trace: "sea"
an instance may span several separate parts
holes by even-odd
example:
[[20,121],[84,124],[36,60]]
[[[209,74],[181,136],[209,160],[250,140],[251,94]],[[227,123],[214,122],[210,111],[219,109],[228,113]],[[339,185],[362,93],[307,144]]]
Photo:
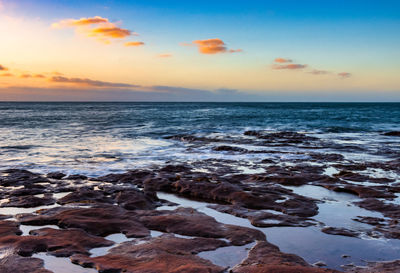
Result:
[[[81,174],[93,177],[139,169],[156,169],[166,165],[187,165],[194,171],[221,175],[228,174],[262,174],[268,172],[270,166],[288,167],[300,165],[323,166],[326,174],[331,176],[338,172],[337,164],[379,163],[394,162],[400,158],[400,137],[386,133],[400,130],[400,103],[187,103],[129,102],[123,103],[73,102],[0,102],[0,169],[20,168],[44,174],[57,171],[67,174]],[[364,235],[359,238],[331,235],[321,232],[321,225],[342,227],[363,232],[373,227],[352,220],[359,216],[384,217],[381,213],[365,210],[354,204],[361,199],[356,195],[332,191],[312,184],[298,187],[287,187],[298,194],[318,199],[319,214],[313,217],[316,225],[308,227],[283,227],[257,228],[266,234],[268,241],[276,245],[284,252],[297,254],[310,263],[322,261],[330,268],[340,269],[343,264],[365,265],[367,261],[383,261],[400,259],[400,240]],[[211,209],[208,203],[186,199],[170,194],[158,193],[159,197],[192,208],[216,218],[220,222],[255,228],[248,220]],[[392,185],[399,185],[400,175],[392,169],[370,167],[358,172],[373,178],[389,178]],[[46,267],[60,273],[60,261],[68,272],[94,272],[72,265],[67,258],[56,258],[44,255]],[[227,247],[199,255],[223,266],[230,265],[224,259],[233,255]],[[356,185],[370,186],[382,185],[366,181],[351,181]],[[21,213],[21,208],[1,208],[0,214],[9,214],[8,209]],[[386,201],[400,206],[400,193],[395,199]],[[247,249],[240,249],[245,258]],[[241,261],[234,257],[234,264]]]
[[[400,130],[400,103],[186,103],[130,102],[124,103],[70,102],[0,102],[0,168],[22,168],[38,172],[62,171],[68,174],[80,174],[96,176],[112,172],[122,172],[132,169],[155,167],[165,164],[192,163],[206,160],[213,161],[229,160],[232,166],[243,172],[256,172],[261,169],[255,163],[268,157],[278,162],[306,156],[311,151],[340,153],[350,160],[386,160],[400,156],[400,138],[383,136],[383,132]],[[323,147],[301,147],[294,145],[289,145],[278,147],[272,143],[252,143],[244,133],[249,130],[262,130],[268,132],[299,132],[319,138],[324,143]],[[258,150],[258,153],[238,153],[215,151],[216,145],[232,145],[252,150]],[[185,141],[187,136],[196,137],[202,141]]]

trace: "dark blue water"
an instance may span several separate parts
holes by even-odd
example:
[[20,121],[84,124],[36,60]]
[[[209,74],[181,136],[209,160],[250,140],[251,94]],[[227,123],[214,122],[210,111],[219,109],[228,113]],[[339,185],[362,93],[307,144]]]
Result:
[[[71,172],[79,172],[95,174],[111,171],[121,171],[126,169],[164,163],[169,160],[177,161],[184,160],[198,160],[215,156],[208,150],[211,146],[206,143],[189,149],[188,144],[164,138],[168,136],[185,134],[212,137],[241,137],[246,130],[260,130],[305,132],[330,141],[346,141],[352,145],[369,146],[376,149],[382,142],[381,132],[396,130],[400,130],[400,103],[394,103],[7,103],[0,103],[0,157],[3,167],[21,167],[45,171],[56,169]],[[396,139],[392,139],[390,144],[396,150]],[[216,155],[226,159],[226,155]],[[241,159],[238,155],[234,160]],[[352,154],[356,157],[361,155]]]

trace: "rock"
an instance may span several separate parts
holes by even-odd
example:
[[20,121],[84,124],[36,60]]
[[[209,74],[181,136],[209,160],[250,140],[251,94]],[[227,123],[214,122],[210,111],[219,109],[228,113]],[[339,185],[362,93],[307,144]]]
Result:
[[157,196],[153,196],[145,195],[142,191],[131,189],[133,190],[127,190],[118,192],[115,196],[115,200],[117,204],[128,210],[144,209],[147,210],[155,209],[157,206],[156,200]]
[[5,273],[52,273],[54,272],[44,269],[44,261],[40,259],[36,258],[29,258],[11,254],[4,256],[0,259],[0,272]]
[[391,132],[387,132],[382,135],[386,136],[395,136],[399,137],[400,135],[400,131],[389,131]]
[[346,272],[349,273],[399,273],[400,271],[400,260],[394,260],[396,261],[378,262],[368,262],[368,266],[354,266],[347,268]]
[[223,146],[218,146],[213,148],[214,151],[222,151],[235,152],[239,152],[244,153],[248,152],[248,150],[243,148],[233,146],[221,145]]
[[30,235],[45,239],[47,247],[49,253],[55,256],[62,257],[67,257],[77,253],[85,255],[90,255],[89,250],[93,248],[112,246],[115,243],[102,237],[90,235],[84,231],[79,229],[74,229],[60,230],[49,228],[41,228],[43,229],[31,230]]
[[324,227],[326,228],[322,228],[321,231],[327,234],[335,235],[339,235],[351,237],[357,237],[361,234],[359,232],[351,230],[345,228],[331,227]]
[[100,236],[107,236],[116,233],[123,233],[128,237],[147,237],[151,232],[139,222],[137,216],[134,212],[130,212],[120,207],[108,205],[103,206],[94,208],[57,208],[46,210],[37,215],[20,215],[18,218],[22,224],[31,225],[56,225],[62,228],[80,228],[93,235]]
[[15,207],[28,208],[42,206],[46,206],[51,205],[55,203],[55,199],[53,199],[51,194],[42,198],[30,195],[26,196],[12,196],[10,197],[8,202],[2,204],[1,207]]
[[88,188],[80,188],[75,191],[57,200],[57,203],[63,205],[70,203],[107,203],[112,204],[113,202],[112,198],[105,196],[104,192],[102,191],[98,191]]
[[260,231],[248,228],[230,225],[226,225],[218,222],[213,218],[190,208],[179,208],[173,211],[161,211],[143,212],[144,216],[140,217],[140,221],[149,229],[189,236],[203,237],[208,238],[225,238],[231,241],[232,245],[242,245],[247,244],[256,240],[265,240],[265,235]]
[[293,254],[282,253],[279,248],[267,242],[258,242],[250,251],[248,257],[242,262],[231,270],[234,273],[289,273],[293,272],[300,273],[333,273],[338,271],[313,267],[310,265],[300,257]]
[[61,179],[66,176],[66,174],[59,172],[50,172],[52,173],[48,173],[46,176],[47,178],[56,179],[58,180]]
[[314,263],[311,265],[318,267],[323,267],[328,265],[324,262],[322,261],[318,261]]
[[87,251],[92,248],[109,246],[113,244],[113,242],[100,237],[90,235],[82,230],[75,229],[63,230],[59,230],[48,228],[31,231],[31,236],[17,236],[13,235],[5,236],[0,238],[0,246],[12,248],[14,253],[23,256],[30,256],[34,253],[47,251],[54,256],[66,257],[76,253],[87,255],[91,254]]
[[13,221],[0,221],[0,238],[4,236],[13,235],[21,235],[22,233],[23,232],[19,229],[19,225],[17,222]]
[[84,175],[75,174],[74,175],[70,175],[64,179],[68,180],[84,180],[88,179],[88,177]]
[[160,237],[143,240],[140,243],[135,241],[127,242],[123,243],[116,247],[111,249],[107,255],[93,258],[81,255],[75,255],[71,258],[72,262],[83,266],[96,268],[100,272],[116,272],[137,273],[135,272],[150,273],[162,272],[169,273],[184,273],[188,272],[205,273],[220,273],[224,272],[224,268],[217,266],[206,260],[194,255],[200,251],[213,250],[219,247],[226,246],[225,242],[219,240],[202,238],[189,239],[177,238],[171,235],[165,235]]

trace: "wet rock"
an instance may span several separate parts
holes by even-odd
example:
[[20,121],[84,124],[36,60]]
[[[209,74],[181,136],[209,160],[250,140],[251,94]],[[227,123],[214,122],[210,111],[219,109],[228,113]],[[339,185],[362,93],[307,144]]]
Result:
[[16,253],[22,256],[30,256],[34,253],[41,252],[48,252],[53,255],[58,256],[66,257],[76,253],[87,255],[89,255],[88,249],[99,247],[109,246],[113,244],[113,242],[100,237],[90,235],[82,230],[77,229],[59,230],[48,228],[42,228],[44,229],[35,230],[30,232],[31,236],[17,236],[13,235],[5,236],[0,238],[0,247],[10,247]]
[[114,242],[107,240],[102,237],[90,235],[83,231],[84,230],[76,229],[60,230],[48,228],[42,228],[30,232],[30,235],[45,239],[45,244],[46,242],[48,252],[52,255],[60,257],[67,257],[77,253],[86,255],[90,255],[89,250],[93,248],[110,246],[114,244]]
[[10,186],[16,186],[27,185],[37,183],[48,182],[50,181],[46,178],[38,174],[36,174],[26,170],[14,169],[7,169],[9,170],[4,170],[1,172],[8,175],[6,176],[0,176],[0,185],[5,187]]
[[47,176],[46,174],[47,178],[56,179],[58,180],[61,179],[66,176],[66,174],[59,172],[50,172],[52,173],[48,173]]
[[88,179],[88,177],[84,175],[76,174],[72,175],[70,175],[64,179],[68,180],[84,180]]
[[165,167],[161,168],[161,170],[159,171],[171,173],[175,173],[186,172],[190,170],[191,169],[187,166],[183,165],[166,165]]
[[17,222],[13,221],[0,221],[0,237],[11,235],[18,235],[22,234],[22,232],[19,228],[19,224]]
[[351,237],[357,237],[361,234],[359,232],[351,230],[345,228],[331,227],[324,227],[326,228],[322,228],[321,231],[327,234],[336,235],[346,236]]
[[386,178],[378,178],[370,177],[366,175],[361,174],[352,172],[350,171],[341,171],[338,173],[333,175],[336,177],[345,180],[347,180],[357,182],[366,182],[368,181],[378,183],[387,183],[396,181],[394,179]]
[[179,238],[169,235],[165,235],[160,237],[150,239],[139,242],[133,241],[124,243],[110,250],[108,255],[93,258],[81,255],[75,255],[71,258],[72,262],[87,267],[91,267],[95,268],[101,272],[125,272],[130,273],[143,272],[154,273],[158,272],[173,273],[183,273],[187,272],[206,273],[222,273],[224,268],[217,266],[206,260],[194,255],[200,251],[213,250],[219,247],[226,246],[225,242],[219,240],[202,238],[188,239]]
[[282,253],[279,248],[267,242],[259,242],[251,249],[247,258],[241,263],[232,269],[232,273],[288,273],[292,272],[301,273],[333,273],[338,271],[313,267],[297,255]]
[[144,237],[149,235],[150,231],[139,222],[137,216],[134,211],[128,211],[122,208],[115,206],[108,206],[107,205],[94,208],[56,208],[43,211],[38,215],[21,215],[17,217],[22,224],[31,225],[56,225],[62,228],[80,228],[93,235],[100,236],[105,236],[116,233],[123,233],[128,237]]
[[335,186],[329,186],[331,185],[325,186],[325,187],[336,192],[343,192],[353,194],[358,196],[362,198],[385,198],[389,199],[396,198],[396,195],[393,193],[388,191],[388,187],[384,186],[361,186],[355,185]]
[[263,211],[249,209],[237,206],[227,205],[209,205],[209,207],[221,212],[231,214],[235,216],[243,218],[247,218],[253,226],[260,227],[276,227],[280,226],[301,227],[305,227],[315,224],[309,221],[310,219],[305,217],[301,217],[283,214],[284,213],[271,213]]
[[387,132],[382,135],[386,136],[395,136],[400,137],[400,131],[389,131],[391,132]]
[[243,245],[258,240],[265,240],[265,236],[261,231],[243,227],[222,224],[218,222],[213,218],[190,208],[179,208],[173,211],[161,211],[143,212],[144,216],[140,217],[140,221],[149,229],[189,236],[203,237],[208,238],[225,238],[230,240],[233,245]]
[[235,152],[239,152],[244,153],[248,152],[248,150],[243,148],[233,146],[221,145],[223,146],[218,146],[213,148],[214,151],[220,151]]
[[40,259],[36,258],[31,258],[23,257],[13,254],[3,256],[0,260],[0,272],[5,273],[52,273],[54,272],[44,269],[44,261]]
[[104,192],[91,189],[92,188],[80,188],[75,191],[57,200],[57,203],[63,205],[70,203],[113,203],[113,201],[111,197],[105,196]]
[[385,217],[389,217],[395,219],[400,219],[400,205],[393,204],[389,203],[386,203],[381,200],[380,200],[373,198],[368,198],[361,201],[357,202],[354,203],[362,208],[369,210],[381,212]]
[[328,265],[324,262],[322,261],[318,261],[312,264],[314,265],[312,266],[323,267]]
[[53,199],[51,193],[50,195],[46,195],[42,198],[30,195],[26,196],[12,196],[10,197],[8,202],[2,204],[1,207],[14,207],[29,208],[34,207],[51,205],[55,203],[55,199]]
[[368,262],[368,266],[355,266],[344,268],[346,268],[346,272],[351,273],[398,273],[400,272],[399,267],[400,269],[400,260],[394,260],[396,261],[378,262]]
[[144,192],[137,190],[132,189],[132,190],[121,191],[116,194],[115,199],[115,200],[118,204],[119,205],[128,210],[144,209],[147,210],[155,209],[158,205],[156,202],[156,196],[152,195],[145,195]]
[[0,220],[3,220],[8,219],[12,217],[11,215],[4,215],[0,214]]
[[342,161],[345,159],[343,155],[339,154],[331,153],[310,153],[309,155],[312,159],[312,160],[316,161],[331,162]]

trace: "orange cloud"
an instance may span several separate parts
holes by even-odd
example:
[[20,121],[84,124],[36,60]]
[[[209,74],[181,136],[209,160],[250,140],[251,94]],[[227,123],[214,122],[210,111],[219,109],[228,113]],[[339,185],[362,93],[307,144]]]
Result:
[[108,23],[110,21],[106,18],[103,18],[99,16],[95,16],[95,17],[88,18],[72,19],[68,19],[62,20],[56,23],[54,23],[53,22],[52,27],[57,28],[68,27],[79,26],[83,26],[87,25],[104,23]]
[[131,42],[126,42],[124,45],[127,47],[132,47],[143,46],[144,44],[144,42],[141,42],[133,41]]
[[294,64],[278,65],[276,64],[272,66],[272,69],[279,70],[294,70],[303,69],[307,67],[307,65],[299,64]]
[[186,46],[194,44],[198,47],[199,52],[202,54],[210,54],[229,53],[242,52],[242,49],[235,49],[237,50],[229,49],[229,51],[225,44],[221,39],[215,38],[214,39],[200,40],[196,40],[192,42],[192,44],[185,44],[187,43],[181,44],[185,46]]
[[5,77],[10,77],[15,76],[13,74],[9,73],[2,73],[4,74],[0,74],[0,76]]
[[41,74],[36,74],[32,77],[39,78],[45,78],[45,76]]
[[94,87],[107,87],[122,88],[126,88],[141,87],[138,85],[129,84],[123,83],[118,83],[108,82],[93,80],[85,78],[69,78],[61,76],[53,76],[50,80],[51,82],[62,83],[69,83],[73,84],[84,85]]
[[276,58],[274,61],[274,62],[279,63],[290,63],[293,61],[291,59],[281,58]]
[[344,79],[344,78],[348,78],[352,76],[352,74],[347,72],[340,72],[342,73],[338,73],[338,76]]
[[92,29],[89,31],[88,36],[108,37],[109,38],[123,38],[127,37],[131,35],[131,31],[130,31],[126,29],[120,28],[116,26],[112,26],[110,27],[100,27]]
[[159,54],[158,57],[161,58],[167,58],[172,57],[172,54],[166,53],[162,54]]
[[75,28],[77,32],[85,35],[89,37],[96,37],[99,42],[106,44],[110,44],[112,42],[108,39],[122,39],[134,35],[138,35],[135,33],[133,33],[129,30],[118,26],[114,23],[110,22],[109,19],[98,16],[93,17],[77,19],[66,19],[52,24],[52,27],[56,28],[60,28],[71,27]]
[[5,67],[3,67],[5,66],[0,65],[0,71],[6,71],[9,69]]
[[33,76],[30,74],[23,74],[19,77],[24,78],[30,78]]

